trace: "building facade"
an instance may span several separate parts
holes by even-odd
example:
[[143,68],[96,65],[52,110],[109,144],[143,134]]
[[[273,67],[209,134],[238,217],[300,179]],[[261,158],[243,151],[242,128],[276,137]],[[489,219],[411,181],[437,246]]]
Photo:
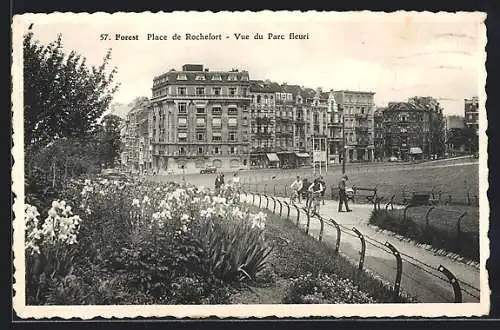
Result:
[[426,158],[433,158],[444,153],[444,122],[442,113],[442,109],[437,101],[428,97],[411,98],[406,102],[389,102],[388,106],[382,111],[385,143],[384,157],[396,157],[401,160],[405,161]]
[[[345,143],[345,148],[346,162],[351,162],[374,161],[374,112],[375,108],[373,92],[353,91],[343,90],[345,91],[335,91],[334,94],[338,109],[338,116],[340,116],[340,121],[343,125],[343,130],[342,132]],[[342,150],[335,150],[340,160],[342,157]]]
[[249,93],[251,98],[249,131],[250,133],[250,167],[262,168],[278,166],[280,160],[274,154],[278,151],[276,147],[276,121],[275,94],[276,90],[269,81],[250,81]]
[[385,136],[384,119],[383,112],[386,108],[377,108],[374,114],[374,161],[382,161],[389,156],[386,155],[385,146],[386,142],[385,141]]
[[149,118],[151,105],[148,99],[143,99],[136,103],[126,116],[125,125],[122,136],[123,150],[121,157],[122,165],[127,169],[141,173],[152,170],[152,157],[151,134],[150,122]]
[[153,167],[159,172],[176,172],[195,173],[206,167],[214,167],[229,170],[235,170],[249,167],[249,113],[251,102],[249,76],[248,72],[235,69],[228,71],[210,71],[201,65],[186,64],[180,71],[173,69],[153,79],[153,94],[151,115]]
[[466,99],[464,100],[464,104],[465,126],[471,128],[475,130],[477,135],[479,128],[479,102],[478,97],[473,97],[470,99]]

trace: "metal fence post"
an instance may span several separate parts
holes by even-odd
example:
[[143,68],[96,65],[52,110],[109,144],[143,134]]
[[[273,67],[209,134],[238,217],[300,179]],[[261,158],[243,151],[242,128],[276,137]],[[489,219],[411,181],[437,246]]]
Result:
[[404,208],[403,217],[403,221],[406,222],[407,218],[407,210],[410,208],[415,207],[412,205],[408,205]]
[[339,225],[336,221],[331,218],[329,218],[329,219],[336,228],[337,232],[336,244],[335,249],[335,253],[337,253],[338,254],[340,246],[341,234],[341,230]]
[[266,198],[266,209],[270,208],[269,207],[269,197],[266,195],[263,196]]
[[288,202],[284,201],[283,202],[287,207],[287,220],[290,220],[290,206]]
[[282,203],[277,197],[277,202],[279,203],[280,207],[280,213],[279,213],[281,218],[282,214]]
[[464,217],[469,213],[465,212],[461,215],[460,216],[457,221],[457,233],[459,237],[462,234],[461,229],[461,222]]
[[389,202],[387,203],[385,209],[387,213],[389,205],[391,206],[391,210],[394,210],[394,204],[393,206],[395,195],[392,195],[392,196]]
[[426,228],[429,228],[429,220],[430,212],[436,207],[432,206],[427,210],[425,217],[426,224]]
[[306,230],[306,234],[309,234],[310,222],[310,212],[306,212],[307,218]]
[[391,244],[387,241],[384,246],[388,247],[396,258],[397,266],[397,270],[394,287],[394,302],[397,302],[399,297],[399,293],[402,274],[402,267],[403,267],[402,263],[402,259],[400,254],[396,248]]
[[274,196],[271,196],[271,198],[273,201],[273,215],[275,213],[276,205],[276,200]]
[[255,193],[252,193],[252,205],[256,204],[255,203]]
[[351,229],[357,234],[361,241],[360,262],[359,260],[358,270],[361,271],[362,271],[364,263],[366,249],[366,245],[365,240],[363,235],[359,230],[354,227]]
[[438,271],[442,272],[448,279],[451,284],[452,284],[454,292],[455,299],[454,303],[461,303],[462,301],[462,295],[460,285],[458,281],[454,275],[448,269],[441,265],[438,267]]
[[316,215],[320,222],[320,230],[318,239],[321,243],[323,237],[324,229],[324,221],[323,217],[320,216],[320,215],[316,213]]
[[300,211],[299,207],[294,204],[293,206],[296,208],[297,213],[296,226],[298,227],[300,223],[299,220],[300,222]]

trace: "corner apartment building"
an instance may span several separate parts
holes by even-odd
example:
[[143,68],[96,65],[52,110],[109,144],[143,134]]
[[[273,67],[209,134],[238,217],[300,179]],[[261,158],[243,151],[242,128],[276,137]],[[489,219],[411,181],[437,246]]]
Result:
[[471,128],[475,129],[477,135],[479,128],[479,101],[478,97],[473,97],[470,99],[465,99],[464,102],[464,108],[465,126]]
[[439,129],[444,125],[442,114],[442,110],[437,101],[431,98],[413,98],[406,102],[389,102],[388,107],[383,110],[383,119],[385,134],[385,152],[384,157],[396,157],[403,160],[407,160],[425,158],[429,158],[433,155],[439,153],[439,150],[444,149],[444,130]]
[[[374,112],[375,108],[374,99],[374,92],[355,91],[343,90],[341,91],[335,91],[334,94],[338,109],[338,115],[343,126],[344,131],[346,162],[374,161]],[[332,139],[332,149],[337,158],[341,158],[342,150],[339,150],[338,137],[338,132]],[[334,132],[339,130],[339,122],[333,121]]]
[[279,160],[275,154],[279,151],[276,147],[276,133],[275,135],[276,119],[275,98],[276,88],[268,81],[259,81],[255,80],[250,82],[249,93],[251,98],[249,130],[250,134],[249,138],[250,142],[250,166],[260,168],[278,165]]
[[251,165],[257,167],[297,167],[310,165],[313,150],[322,150],[326,152],[327,144],[327,125],[330,100],[334,100],[333,92],[325,93],[319,89],[315,90],[301,87],[297,85],[279,84],[268,81],[251,81],[250,92],[252,98],[250,127],[251,137]]
[[249,167],[249,114],[251,99],[249,92],[249,72],[234,69],[227,71],[210,71],[202,65],[185,64],[180,71],[173,69],[153,79],[153,91],[151,116],[152,134],[153,167],[160,172],[176,172],[195,173],[208,166],[229,170],[235,170]]
[[124,149],[121,156],[122,164],[129,169],[142,173],[146,170],[152,170],[152,164],[151,128],[149,119],[150,113],[150,104],[149,100],[145,99],[136,104],[129,112],[126,117],[124,131],[122,136]]

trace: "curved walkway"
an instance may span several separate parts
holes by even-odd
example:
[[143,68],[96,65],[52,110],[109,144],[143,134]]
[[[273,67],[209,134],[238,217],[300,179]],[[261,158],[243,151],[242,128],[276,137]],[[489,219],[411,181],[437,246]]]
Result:
[[[463,302],[479,302],[480,275],[477,268],[453,260],[445,256],[437,255],[430,251],[382,231],[368,224],[369,218],[373,209],[373,205],[359,204],[351,205],[353,212],[337,212],[337,202],[329,200],[320,209],[320,214],[324,219],[332,218],[340,225],[344,227],[345,232],[341,233],[340,251],[357,264],[360,258],[361,241],[355,233],[349,230],[355,227],[364,235],[366,242],[366,252],[364,268],[383,280],[393,285],[396,274],[396,259],[389,249],[379,243],[389,242],[397,248],[403,259],[403,269],[401,283],[401,290],[411,296],[416,297],[419,301],[429,303],[444,303],[454,302],[454,292],[452,286],[443,273],[436,269],[441,265],[445,267],[455,275],[461,285]],[[337,235],[336,228],[325,221],[323,240],[334,247]],[[317,238],[320,230],[320,222],[315,218],[311,217],[309,234]],[[306,228],[307,218],[304,212],[300,212],[299,227]],[[251,204],[253,199],[252,194],[242,195],[242,201]],[[296,208],[290,207],[290,219],[295,222],[297,217]],[[269,210],[273,210],[273,201],[269,200]],[[286,217],[287,207],[283,205],[283,216]],[[264,197],[261,204],[264,209],[267,203]],[[255,205],[259,205],[258,197],[255,197]],[[281,201],[287,201],[286,198],[276,197]],[[279,203],[276,208],[279,214]],[[296,205],[302,207],[304,203]]]

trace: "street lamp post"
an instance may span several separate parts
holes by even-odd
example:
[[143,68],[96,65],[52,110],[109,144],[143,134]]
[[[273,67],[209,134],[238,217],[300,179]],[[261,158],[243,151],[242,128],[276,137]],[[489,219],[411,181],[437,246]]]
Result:
[[345,174],[346,170],[346,148],[345,131],[345,123],[344,110],[342,106],[342,135],[343,147],[342,145],[343,150],[342,167],[342,174]]

